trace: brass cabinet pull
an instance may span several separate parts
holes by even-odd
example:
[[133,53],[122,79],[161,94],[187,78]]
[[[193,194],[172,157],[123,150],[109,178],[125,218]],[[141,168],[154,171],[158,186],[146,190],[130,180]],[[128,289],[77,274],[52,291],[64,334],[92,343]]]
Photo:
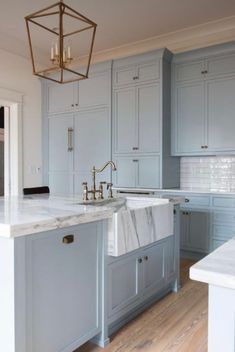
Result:
[[73,128],[68,128],[68,149],[69,153],[71,151],[73,151],[73,142],[72,140]]
[[66,235],[65,237],[64,235],[62,242],[65,244],[70,244],[74,242],[74,235]]
[[189,203],[191,201],[189,199],[185,198],[185,203]]
[[136,147],[133,147],[132,150],[138,150],[140,148]]
[[136,159],[133,159],[133,162],[138,162],[140,160]]

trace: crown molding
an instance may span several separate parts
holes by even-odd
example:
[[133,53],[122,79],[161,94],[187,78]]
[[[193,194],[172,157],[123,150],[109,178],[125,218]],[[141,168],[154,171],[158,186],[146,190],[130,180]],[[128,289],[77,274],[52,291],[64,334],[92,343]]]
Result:
[[174,53],[178,53],[222,43],[234,41],[235,37],[235,16],[229,17],[195,26],[185,28],[177,31],[135,42],[116,47],[109,49],[93,53],[92,63],[121,58],[154,50],[165,47]]

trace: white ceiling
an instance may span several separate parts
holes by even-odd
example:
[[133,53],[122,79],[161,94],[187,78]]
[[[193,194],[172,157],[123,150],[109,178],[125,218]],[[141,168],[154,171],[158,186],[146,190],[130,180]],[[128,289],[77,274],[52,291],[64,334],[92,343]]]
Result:
[[[235,15],[235,0],[65,0],[64,2],[91,19],[98,24],[97,34],[94,48],[95,52],[105,50],[152,37],[176,31],[193,26]],[[1,0],[0,25],[0,48],[6,49],[24,56],[29,56],[28,50],[24,16],[53,4],[54,0],[39,0],[35,1],[29,0]]]

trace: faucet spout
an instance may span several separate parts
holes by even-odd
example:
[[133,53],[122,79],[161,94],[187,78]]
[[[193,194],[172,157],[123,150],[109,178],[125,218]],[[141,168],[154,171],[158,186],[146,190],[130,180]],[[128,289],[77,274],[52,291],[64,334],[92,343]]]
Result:
[[113,171],[116,171],[117,170],[116,167],[115,163],[113,161],[109,161],[105,163],[105,164],[102,168],[98,169],[97,169],[94,167],[93,166],[92,172],[96,172],[99,173],[103,171],[108,165],[111,165]]

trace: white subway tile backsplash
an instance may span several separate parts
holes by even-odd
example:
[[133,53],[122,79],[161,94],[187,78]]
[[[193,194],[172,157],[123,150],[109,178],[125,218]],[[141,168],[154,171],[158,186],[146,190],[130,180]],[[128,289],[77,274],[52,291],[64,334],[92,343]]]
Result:
[[235,191],[235,156],[224,156],[220,157],[181,157],[180,180],[180,185],[182,189],[191,190],[199,190],[222,191]]

